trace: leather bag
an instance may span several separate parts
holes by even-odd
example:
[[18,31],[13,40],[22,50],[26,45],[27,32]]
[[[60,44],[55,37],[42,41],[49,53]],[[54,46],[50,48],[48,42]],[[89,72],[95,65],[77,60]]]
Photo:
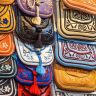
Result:
[[4,79],[15,77],[17,72],[17,68],[15,60],[10,56],[8,57],[0,57],[0,76],[1,80],[3,78],[6,78]]
[[96,30],[95,26],[96,28],[95,23],[96,25],[95,15],[93,15],[86,13],[75,10],[70,9],[64,6],[63,1],[61,0],[57,0],[59,1],[56,1],[55,5],[57,6],[56,9],[56,17],[55,15],[57,22],[56,20],[57,24],[56,22],[58,33],[65,38],[72,39],[82,40],[87,41],[95,41],[96,39],[96,32],[95,28]]
[[17,90],[16,83],[14,79],[0,79],[0,96],[16,96],[17,94]]
[[8,56],[12,55],[15,50],[15,47],[13,39],[13,34],[12,33],[9,33],[5,34],[0,34],[0,56]]
[[96,85],[95,87],[96,83],[96,75],[95,77],[96,73],[96,70],[88,71],[80,69],[67,67],[62,66],[56,63],[55,65],[54,63],[54,72],[55,82],[58,87],[59,88],[63,90],[77,91],[88,92],[95,91],[96,89]]
[[96,57],[96,53],[95,49],[96,51],[96,46],[95,42],[87,42],[74,40],[70,39],[69,41],[69,39],[65,39],[58,34],[56,34],[56,38],[55,51],[55,55],[57,62],[60,62],[58,63],[64,66],[71,67],[82,68],[86,70],[91,70],[96,69],[96,61],[95,57],[96,59],[95,55]]
[[25,65],[22,63],[18,57],[17,55],[16,59],[16,63],[17,63],[18,70],[16,78],[17,81],[22,84],[27,86],[28,84],[30,86],[29,91],[31,94],[40,95],[40,88],[38,87],[45,87],[49,85],[50,85],[50,84],[52,81],[52,76],[53,78],[52,73],[52,66],[49,66],[45,67],[45,74],[42,75],[37,73],[36,71],[36,67],[35,66],[31,66]]
[[[13,9],[11,5],[5,5],[7,6],[1,5],[0,6],[0,33],[6,33],[13,32],[15,30],[16,24],[15,17]],[[1,2],[1,1],[0,0],[0,2]]]
[[50,45],[54,44],[55,36],[55,34],[54,29],[52,23],[53,25],[52,18],[44,19],[42,19],[42,21],[40,25],[38,27],[36,24],[36,26],[33,24],[31,19],[34,18],[26,15],[27,14],[23,14],[17,7],[16,15],[17,13],[16,17],[17,21],[17,25],[15,33],[16,33],[17,37],[19,37],[22,42],[27,43],[33,44],[35,47],[41,47]]

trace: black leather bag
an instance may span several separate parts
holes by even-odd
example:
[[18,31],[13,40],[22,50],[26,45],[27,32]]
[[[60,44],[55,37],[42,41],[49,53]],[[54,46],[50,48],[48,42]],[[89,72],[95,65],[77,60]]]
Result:
[[42,23],[40,25],[36,25],[32,24],[32,18],[34,17],[31,17],[27,15],[26,15],[18,10],[18,8],[15,9],[17,9],[16,16],[17,22],[16,35],[25,43],[29,43],[34,45],[35,47],[39,47],[40,49],[40,47],[53,44],[55,37],[55,33],[54,31],[52,22],[52,18],[44,19],[42,19]]

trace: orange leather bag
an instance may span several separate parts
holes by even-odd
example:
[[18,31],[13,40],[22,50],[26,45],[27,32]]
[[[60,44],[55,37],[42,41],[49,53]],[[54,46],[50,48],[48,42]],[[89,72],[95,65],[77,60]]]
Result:
[[15,1],[13,0],[0,0],[0,5],[8,5],[13,3]]
[[58,64],[55,64],[54,67],[54,72],[56,85],[61,89],[65,90],[80,91],[90,92],[91,91],[95,91],[96,87],[96,71],[95,70],[91,71],[86,71],[81,69],[73,68],[65,67]]
[[13,40],[13,34],[9,33],[10,34],[0,34],[0,56],[10,56],[15,50],[15,46]]
[[[11,32],[15,30],[16,24],[14,12],[12,7],[9,5],[8,6],[0,5],[0,33],[7,33]],[[1,0],[0,1],[1,3]]]
[[95,14],[96,14],[96,0],[63,0],[65,4],[71,8],[75,8],[74,9],[83,11],[88,13]]

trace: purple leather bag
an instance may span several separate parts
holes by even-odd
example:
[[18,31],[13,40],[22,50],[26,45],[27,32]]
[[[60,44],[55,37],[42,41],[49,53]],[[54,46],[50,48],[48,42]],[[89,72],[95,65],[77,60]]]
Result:
[[[20,9],[25,13],[32,16],[36,16],[37,14],[37,7],[35,6],[39,6],[39,11],[38,9],[39,13],[39,16],[42,18],[46,18],[51,17],[53,13],[53,9],[52,0],[17,0],[17,3]],[[39,2],[39,3],[36,2],[40,1]]]

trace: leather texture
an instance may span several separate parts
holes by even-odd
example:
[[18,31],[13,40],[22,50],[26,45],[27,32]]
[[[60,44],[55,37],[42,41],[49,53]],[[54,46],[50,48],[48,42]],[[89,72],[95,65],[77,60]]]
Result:
[[[15,43],[18,55],[20,59],[24,64],[29,65],[35,65],[35,66],[39,65],[39,61],[40,61],[38,57],[39,56],[40,56],[40,57],[42,60],[42,64],[43,66],[47,66],[51,64],[52,64],[53,60],[54,60],[54,56],[52,46],[51,45],[46,47],[36,49],[36,47],[35,49],[33,45],[21,42],[19,38],[15,36],[14,37]],[[35,52],[37,51],[35,50],[40,51],[40,54],[39,55]]]
[[[23,86],[22,84],[18,83],[18,96],[22,96],[24,93],[24,96],[35,96],[29,92],[29,90],[31,86]],[[51,92],[51,86],[50,85],[46,87],[40,88],[40,96],[50,96]]]
[[96,55],[96,50],[95,52],[96,48],[96,46],[93,42],[93,45],[92,42],[77,41],[76,43],[76,40],[71,40],[62,38],[59,34],[56,34],[56,37],[57,41],[56,39],[55,50],[55,56],[57,61],[64,66],[71,67],[82,68],[86,70],[91,70],[96,69],[96,59],[95,61]]
[[[34,72],[36,72],[36,66],[31,66],[25,65],[21,62],[19,58],[17,57],[16,61],[18,69],[17,75],[16,76],[16,80],[22,84],[25,85],[30,85],[34,84],[34,75],[35,77]],[[47,86],[52,82],[52,77],[53,79],[52,72],[52,66],[48,66],[46,67],[45,68],[45,74],[43,75],[38,74],[36,75],[36,79],[37,85],[42,87]]]
[[[7,6],[1,5],[0,6],[0,33],[6,33],[13,32],[15,30],[16,24],[15,17],[13,9],[11,5],[5,5]],[[1,2],[1,1],[0,0],[0,2]]]
[[56,85],[61,89],[66,90],[76,91],[80,91],[84,92],[85,91],[86,92],[95,91],[96,87],[95,84],[96,86],[96,71],[95,70],[89,71],[84,70],[75,68],[71,68],[62,66],[56,63],[55,65],[54,63],[54,73]]
[[0,57],[0,76],[1,80],[3,78],[6,78],[4,79],[15,77],[17,72],[17,68],[15,60],[10,56],[8,57]]
[[[32,16],[36,16],[36,5],[33,3],[37,0],[17,0],[17,3],[20,9],[25,13]],[[40,8],[39,13],[40,13],[40,17],[45,18],[51,17],[53,13],[53,11],[52,0],[40,0],[40,3],[39,10]],[[29,2],[31,3],[28,3]],[[32,7],[31,8],[31,6],[32,6]]]
[[41,35],[42,46],[46,46],[49,45],[54,44],[55,36],[55,34],[52,23],[52,18],[44,19],[42,19],[41,26],[40,24],[39,28],[36,28],[32,23],[32,19],[33,17],[28,16],[25,14],[21,13],[19,9],[17,9],[16,15],[16,19],[17,23],[16,32],[15,32],[18,37],[19,37],[22,42],[29,43],[35,45],[37,40],[38,40],[39,33],[38,30],[42,30]]
[[13,3],[15,1],[13,0],[0,0],[0,5],[8,5]]
[[[76,10],[72,10],[64,6],[62,1],[56,1],[56,4],[57,8],[56,6],[57,11],[56,9],[57,15],[56,13],[57,25],[57,29],[59,34],[65,38],[72,39],[82,40],[89,41],[94,41],[96,40],[96,36],[95,25],[96,24],[95,15],[93,15],[82,12]],[[64,7],[61,6],[63,5]]]
[[75,9],[86,12],[87,13],[96,14],[96,0],[63,0],[64,3],[71,8]]
[[13,34],[12,33],[9,33],[5,34],[0,34],[0,56],[8,56],[12,55],[15,50],[15,47],[13,39]]

